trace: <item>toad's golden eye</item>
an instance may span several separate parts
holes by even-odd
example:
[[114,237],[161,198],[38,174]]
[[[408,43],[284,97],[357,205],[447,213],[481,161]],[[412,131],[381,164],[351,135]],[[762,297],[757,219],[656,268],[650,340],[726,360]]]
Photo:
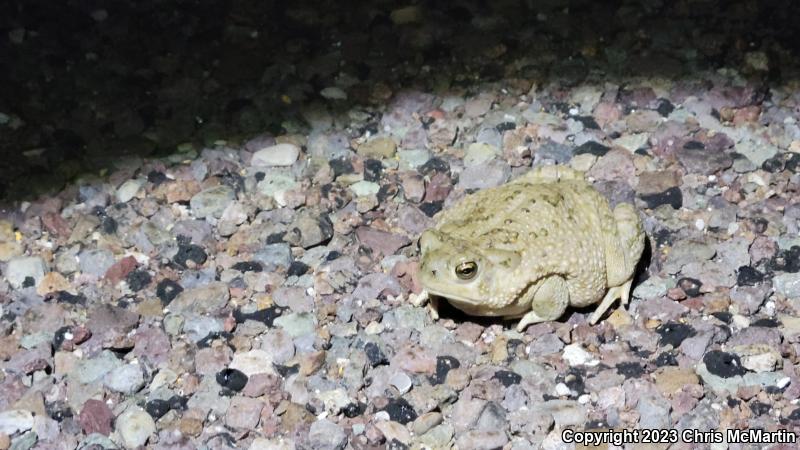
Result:
[[456,276],[460,279],[465,280],[469,280],[475,277],[477,273],[478,269],[477,264],[472,261],[468,261],[459,264],[455,269]]

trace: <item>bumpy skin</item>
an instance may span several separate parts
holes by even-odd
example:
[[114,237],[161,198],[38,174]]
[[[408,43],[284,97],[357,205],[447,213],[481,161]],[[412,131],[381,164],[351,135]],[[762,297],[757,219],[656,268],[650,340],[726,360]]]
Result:
[[[456,307],[471,315],[521,318],[517,328],[521,330],[531,323],[558,319],[569,305],[583,307],[600,302],[589,322],[595,323],[616,299],[627,302],[634,270],[643,250],[644,234],[638,214],[630,204],[620,204],[612,212],[607,201],[583,178],[583,174],[563,166],[543,166],[509,183],[469,195],[438,216],[436,227],[424,232],[419,240],[421,252],[421,283],[428,293],[445,298]],[[467,276],[457,276],[457,269],[467,264],[476,269]]]

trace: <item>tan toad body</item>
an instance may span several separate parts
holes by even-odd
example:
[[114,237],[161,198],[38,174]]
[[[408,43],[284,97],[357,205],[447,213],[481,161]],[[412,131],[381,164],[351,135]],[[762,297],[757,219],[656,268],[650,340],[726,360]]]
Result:
[[569,305],[582,307],[601,302],[589,319],[593,325],[618,298],[623,306],[627,303],[635,267],[643,251],[645,237],[639,217],[632,205],[620,204],[612,212],[607,201],[583,177],[582,173],[563,166],[543,166],[505,185],[480,191],[467,196],[439,215],[435,227],[424,232],[420,238],[421,262],[420,274],[422,285],[429,294],[444,297],[457,308],[471,315],[522,318],[517,327],[521,332],[528,324],[558,319]]

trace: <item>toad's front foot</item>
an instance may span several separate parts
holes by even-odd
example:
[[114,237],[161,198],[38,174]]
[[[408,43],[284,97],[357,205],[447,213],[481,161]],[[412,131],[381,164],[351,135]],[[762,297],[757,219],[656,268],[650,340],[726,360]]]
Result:
[[423,305],[427,300],[427,308],[429,311],[433,320],[438,320],[440,316],[439,315],[439,301],[436,297],[429,294],[427,290],[423,289],[419,294],[411,294],[410,299],[410,303],[414,306],[419,307]]

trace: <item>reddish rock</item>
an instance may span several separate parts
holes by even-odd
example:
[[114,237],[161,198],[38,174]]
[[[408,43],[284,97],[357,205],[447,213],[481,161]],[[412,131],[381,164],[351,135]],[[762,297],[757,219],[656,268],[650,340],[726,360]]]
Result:
[[111,266],[105,273],[105,279],[115,284],[122,280],[131,272],[136,268],[138,264],[136,260],[133,256],[128,256],[123,258]]
[[452,189],[452,181],[448,175],[438,172],[433,175],[425,190],[424,202],[428,203],[440,201],[444,201],[447,197]]
[[42,215],[42,223],[46,230],[57,237],[65,238],[70,236],[71,232],[71,228],[68,222],[58,213],[49,212]]
[[418,274],[419,270],[419,263],[414,261],[415,262],[398,262],[392,269],[391,274],[397,278],[403,288],[416,294],[420,293],[422,289]]
[[112,430],[112,422],[114,418],[113,414],[104,401],[94,399],[90,399],[85,402],[80,412],[78,420],[81,427],[85,434],[98,433],[108,436]]
[[410,244],[410,240],[408,237],[401,235],[377,230],[370,227],[361,226],[356,230],[356,234],[360,243],[373,250],[373,254],[380,254],[385,256],[392,255],[400,248]]

